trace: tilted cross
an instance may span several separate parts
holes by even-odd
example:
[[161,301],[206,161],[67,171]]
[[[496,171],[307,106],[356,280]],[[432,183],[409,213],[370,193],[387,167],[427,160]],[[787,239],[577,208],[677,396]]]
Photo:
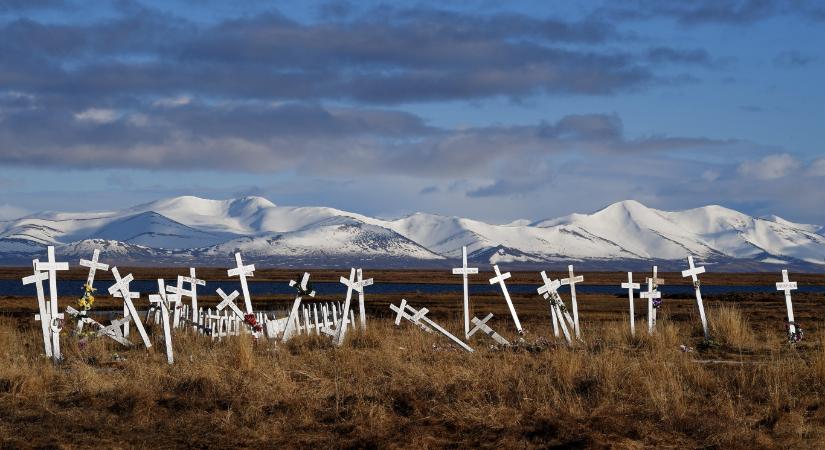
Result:
[[50,314],[49,309],[46,304],[43,285],[43,281],[48,280],[49,276],[48,272],[41,272],[35,269],[39,261],[36,258],[33,262],[34,274],[22,279],[23,285],[35,284],[42,333],[44,344],[44,349],[46,356],[52,358],[52,351],[50,331]]
[[476,317],[473,317],[472,322],[475,326],[470,330],[469,335],[470,337],[478,331],[480,331],[489,336],[495,341],[501,345],[507,346],[511,344],[504,338],[491,328],[487,323],[493,316],[493,313],[489,313],[485,318],[480,320]]
[[233,313],[236,316],[241,320],[244,320],[245,316],[244,312],[235,304],[235,301],[239,295],[238,291],[234,290],[231,294],[227,295],[220,287],[216,291],[222,300],[216,307],[216,311],[219,312],[223,311],[227,306]]
[[296,331],[301,302],[304,295],[311,297],[314,297],[316,294],[315,290],[311,289],[309,282],[310,274],[306,271],[302,277],[300,283],[290,279],[289,285],[297,289],[297,294],[289,313],[282,337],[282,342],[288,341]]
[[91,260],[81,259],[79,263],[81,266],[89,268],[89,271],[86,284],[91,288],[94,282],[95,276],[97,270],[107,271],[109,267],[108,264],[99,263],[98,261],[100,252],[99,249],[94,249],[93,256]]
[[176,286],[166,286],[166,292],[173,294],[175,294],[177,300],[175,308],[173,312],[173,328],[177,328],[180,322],[182,298],[183,296],[187,296],[191,298],[193,294],[192,290],[183,289],[184,277],[178,274]]
[[518,333],[523,335],[523,329],[520,322],[506,286],[505,281],[511,277],[511,273],[509,272],[502,274],[498,266],[493,264],[493,266],[496,276],[488,280],[491,285],[499,284],[509,309]]
[[629,310],[629,316],[630,324],[631,336],[635,336],[635,315],[634,294],[634,290],[639,290],[641,286],[639,283],[633,283],[633,273],[628,271],[628,280],[626,283],[622,283],[621,287],[628,290]]
[[[423,308],[419,311],[417,311],[409,305],[407,303],[403,298],[400,307],[391,304],[390,309],[397,312],[396,325],[400,325],[401,318],[405,318],[415,324],[420,326],[424,324],[442,334],[467,351],[471,352],[475,351],[470,346],[453,335],[436,323],[427,317],[426,318],[427,309]],[[406,313],[406,311],[413,312],[412,316]]]
[[163,279],[158,279],[158,294],[153,294],[149,295],[149,302],[158,305],[161,310],[162,322],[167,360],[168,364],[173,364],[174,360],[169,315],[173,300],[168,297],[176,296],[179,302],[179,294],[167,294],[168,288],[165,288]]
[[706,272],[704,267],[695,267],[693,258],[690,254],[688,257],[689,270],[682,271],[682,278],[691,277],[695,291],[695,295],[698,309],[700,314],[700,318],[703,329],[705,340],[710,338],[706,316],[705,314],[698,275]]
[[243,265],[242,258],[240,253],[235,253],[235,257],[237,266],[233,269],[229,269],[227,272],[230,277],[239,276],[245,304],[245,309],[247,314],[253,313],[250,295],[248,289],[247,276],[251,277],[254,276],[255,267],[254,264],[248,265]]
[[465,337],[469,339],[470,320],[468,282],[468,275],[478,274],[478,268],[474,268],[468,267],[467,254],[467,250],[466,246],[462,246],[462,267],[452,269],[452,273],[455,275],[462,275],[463,281],[463,292],[464,324]]
[[129,290],[129,285],[134,279],[133,275],[129,274],[122,279],[116,266],[110,269],[115,280],[115,284],[108,288],[109,293],[114,296],[116,292],[120,292],[122,298],[127,308],[132,321],[136,326],[146,348],[150,348],[152,345],[134,306],[132,301],[133,295]]
[[777,282],[776,287],[778,291],[784,291],[788,318],[788,332],[792,335],[796,333],[797,328],[795,322],[792,305],[792,296],[791,291],[798,289],[798,283],[789,281],[789,277],[788,270],[782,270],[782,282]]
[[573,322],[566,310],[566,307],[563,311],[563,303],[557,289],[562,285],[558,279],[550,280],[545,271],[542,271],[541,274],[543,285],[537,289],[538,294],[543,296],[544,299],[549,300],[551,315],[551,320],[553,324],[554,336],[558,337],[559,324],[568,343],[573,342],[564,319],[567,318],[572,326]]
[[357,289],[357,284],[355,280],[356,274],[356,270],[352,267],[349,279],[342,277],[341,276],[339,281],[347,287],[347,292],[344,304],[341,313],[341,318],[339,322],[335,337],[335,344],[341,346],[347,330],[347,326],[349,322],[349,314],[352,296],[352,292]]
[[35,270],[40,271],[45,271],[49,273],[50,315],[50,329],[52,329],[52,353],[53,359],[57,360],[61,359],[59,339],[59,327],[56,327],[55,321],[60,320],[59,314],[57,284],[57,271],[65,271],[69,269],[68,263],[64,262],[56,262],[55,257],[55,250],[54,246],[47,246],[48,263],[39,261],[35,264]]
[[577,303],[577,298],[575,284],[583,282],[584,280],[583,276],[575,276],[573,264],[568,266],[569,277],[561,280],[561,286],[569,285],[571,293],[571,304],[573,311],[574,329],[576,338],[580,338],[580,332],[579,317]]

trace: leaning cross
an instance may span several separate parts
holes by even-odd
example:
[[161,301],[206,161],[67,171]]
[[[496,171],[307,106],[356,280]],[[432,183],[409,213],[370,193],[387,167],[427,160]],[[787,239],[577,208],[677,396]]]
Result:
[[176,286],[166,286],[166,292],[173,294],[175,294],[176,302],[173,313],[173,317],[172,328],[178,328],[180,323],[181,309],[182,297],[187,296],[192,297],[193,293],[191,290],[183,289],[184,277],[178,274]]
[[134,306],[133,301],[132,303],[133,294],[129,292],[129,285],[134,279],[133,275],[129,274],[125,277],[121,278],[117,267],[112,267],[111,270],[115,280],[115,284],[108,288],[109,293],[114,296],[119,291],[127,308],[132,321],[135,325],[142,339],[144,344],[147,349],[152,345]]
[[541,271],[541,275],[544,284],[537,289],[538,294],[542,296],[549,301],[551,313],[551,318],[554,328],[554,335],[558,338],[558,328],[559,324],[568,343],[571,343],[572,341],[569,331],[565,322],[565,316],[572,327],[574,323],[566,309],[562,310],[563,303],[557,289],[561,286],[560,280],[550,280],[545,271]]
[[655,325],[655,309],[653,305],[654,300],[661,298],[661,293],[655,288],[653,278],[647,278],[648,286],[648,292],[640,292],[640,298],[646,298],[648,301],[648,331],[652,336]]
[[797,282],[793,282],[789,281],[788,270],[782,270],[782,275],[783,281],[775,284],[778,291],[784,291],[786,303],[788,319],[788,332],[792,335],[796,333],[796,328],[792,305],[792,298],[791,291],[798,289]]
[[561,280],[561,286],[569,285],[571,293],[571,305],[573,310],[574,330],[577,339],[580,339],[580,332],[579,317],[577,303],[577,298],[575,284],[583,282],[584,280],[583,276],[575,276],[573,265],[569,265],[568,268],[569,274],[569,278],[565,278]]
[[56,361],[61,359],[59,336],[59,332],[60,328],[56,326],[55,322],[60,320],[59,315],[57,284],[57,271],[64,271],[69,269],[68,262],[55,262],[55,248],[49,245],[47,249],[48,258],[48,262],[42,262],[38,261],[35,265],[35,270],[48,272],[49,276],[50,310],[50,327],[52,331],[52,358]]
[[81,259],[79,263],[81,266],[89,268],[89,271],[86,284],[92,289],[95,277],[95,275],[97,270],[107,271],[109,267],[107,264],[99,263],[98,261],[100,252],[99,249],[94,249],[93,256],[91,260]]
[[153,294],[149,295],[149,302],[158,305],[161,311],[162,323],[164,335],[166,355],[168,364],[173,364],[174,360],[169,316],[170,312],[170,301],[169,297],[178,294],[167,294],[163,279],[158,279],[158,294]]
[[374,280],[372,278],[366,279],[363,278],[363,272],[361,268],[356,270],[357,280],[354,287],[355,291],[358,293],[359,307],[359,318],[361,330],[366,332],[365,294],[364,288],[373,285]]
[[309,285],[310,274],[305,272],[302,277],[300,283],[290,279],[289,285],[297,289],[297,294],[290,311],[282,337],[282,342],[287,342],[292,336],[295,333],[298,320],[299,311],[302,299],[304,295],[311,297],[315,297],[316,293]]
[[628,280],[626,283],[622,283],[621,287],[628,290],[629,311],[629,315],[631,336],[635,337],[635,323],[634,300],[634,290],[639,290],[641,286],[639,283],[633,283],[633,273],[628,271]]
[[52,353],[49,321],[50,314],[46,304],[43,285],[43,281],[47,280],[50,275],[46,272],[36,271],[36,267],[39,262],[36,258],[33,262],[34,274],[22,279],[22,285],[35,284],[43,340],[45,353],[51,359]]
[[478,274],[478,268],[472,268],[468,267],[467,256],[467,250],[466,246],[462,246],[462,267],[452,269],[452,273],[455,275],[462,275],[463,279],[463,297],[464,319],[464,325],[465,337],[469,339],[470,321],[468,283],[468,275]]
[[682,271],[682,277],[691,277],[695,291],[696,300],[703,329],[705,339],[709,339],[710,337],[701,293],[700,284],[698,277],[699,274],[705,273],[705,268],[701,266],[696,268],[694,265],[694,261],[692,256],[688,256],[689,269]]
[[342,277],[341,276],[339,281],[347,287],[347,292],[343,308],[341,314],[341,318],[339,322],[334,341],[335,345],[340,346],[342,345],[347,329],[352,293],[356,288],[355,275],[356,277],[356,270],[352,267],[349,279]]
[[[417,311],[406,303],[406,300],[402,300],[401,307],[397,307],[391,304],[390,309],[398,313],[396,319],[396,324],[400,324],[400,317],[406,318],[417,325],[420,322],[437,331],[457,344],[470,353],[474,351],[470,346],[453,335],[426,316],[427,311],[426,308],[422,308],[421,311]],[[406,309],[413,314],[412,316],[403,313]]]
[[254,276],[254,272],[255,268],[254,264],[244,266],[242,260],[240,253],[235,253],[235,256],[237,267],[233,269],[229,269],[227,272],[229,277],[237,276],[239,277],[243,294],[246,314],[251,314],[253,313],[250,295],[246,278]]
[[505,281],[511,277],[511,273],[509,272],[502,274],[498,266],[493,264],[493,266],[496,276],[488,280],[491,285],[499,283],[509,309],[515,324],[518,333],[523,335],[523,329],[518,318],[517,314],[509,294]]
[[472,322],[475,326],[469,332],[468,336],[472,336],[474,334],[478,331],[481,331],[491,337],[495,341],[501,345],[507,346],[511,344],[504,338],[487,325],[487,322],[493,317],[493,313],[489,313],[485,318],[480,320],[476,317],[473,317]]

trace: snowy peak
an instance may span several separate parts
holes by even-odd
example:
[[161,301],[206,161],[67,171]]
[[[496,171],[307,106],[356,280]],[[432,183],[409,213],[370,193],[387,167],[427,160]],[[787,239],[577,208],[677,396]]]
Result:
[[98,247],[113,257],[149,264],[195,261],[221,264],[236,250],[265,264],[285,266],[308,265],[323,267],[369,261],[377,267],[412,267],[424,265],[451,265],[465,245],[474,264],[496,263],[539,267],[571,261],[587,262],[595,267],[616,269],[630,261],[682,261],[689,253],[709,262],[745,264],[750,268],[760,264],[825,264],[825,237],[821,226],[795,223],[775,216],[757,218],[717,205],[673,212],[650,208],[635,200],[620,201],[590,214],[577,214],[534,222],[522,220],[500,225],[465,218],[419,213],[390,221],[326,207],[279,206],[262,197],[215,200],[184,196],[147,203],[120,211],[81,213],[54,212],[35,214],[16,220],[0,222],[0,261],[7,262],[40,252],[47,245],[58,245],[64,254],[79,254]]

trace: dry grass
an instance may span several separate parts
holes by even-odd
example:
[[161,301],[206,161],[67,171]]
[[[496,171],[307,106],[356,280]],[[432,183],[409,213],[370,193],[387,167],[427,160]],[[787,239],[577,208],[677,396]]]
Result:
[[[182,332],[175,337],[176,365],[166,365],[160,339],[152,352],[137,348],[125,351],[107,340],[96,340],[82,346],[68,336],[63,338],[66,362],[57,366],[39,355],[38,329],[13,319],[0,320],[0,432],[5,446],[138,447],[310,447],[529,447],[694,448],[700,447],[815,448],[825,444],[825,349],[821,340],[795,350],[782,342],[782,335],[759,339],[739,309],[723,305],[708,311],[714,334],[722,346],[699,350],[694,324],[662,318],[654,337],[641,333],[633,340],[622,321],[586,323],[585,341],[570,348],[535,331],[522,344],[510,349],[491,348],[486,336],[473,340],[474,355],[456,349],[439,336],[429,335],[406,323],[399,329],[383,318],[371,321],[368,334],[351,336],[343,348],[332,348],[326,338],[301,336],[284,346],[261,341],[255,345],[247,335],[216,342]],[[549,330],[545,320],[524,321],[534,330]],[[443,320],[452,329],[460,329],[458,323]],[[682,343],[698,350],[681,352]],[[113,353],[127,359],[114,362]]]

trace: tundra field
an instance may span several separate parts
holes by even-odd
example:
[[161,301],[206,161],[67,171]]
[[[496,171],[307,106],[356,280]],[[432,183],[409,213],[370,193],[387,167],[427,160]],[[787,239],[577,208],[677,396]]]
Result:
[[[455,294],[367,295],[368,332],[351,334],[342,348],[333,348],[326,337],[299,336],[286,344],[240,336],[216,341],[180,330],[174,335],[175,365],[166,364],[160,327],[146,324],[156,346],[147,351],[138,345],[128,350],[103,337],[80,347],[67,328],[62,337],[65,362],[57,366],[43,356],[39,326],[32,317],[37,305],[33,297],[0,297],[0,432],[3,447],[125,448],[140,447],[326,447],[689,448],[825,448],[825,294],[794,294],[795,319],[805,330],[805,340],[793,346],[786,342],[784,293],[705,296],[713,340],[704,343],[693,297],[665,298],[654,337],[646,336],[645,302],[637,299],[637,338],[629,337],[626,295],[578,294],[583,340],[570,347],[553,338],[547,303],[536,295],[512,295],[527,335],[512,348],[498,348],[483,334],[472,339],[473,355],[460,350],[440,335],[425,333],[405,320],[396,329],[388,306],[405,298],[415,307],[428,307],[431,318],[460,337],[461,279],[446,272],[368,271],[378,282],[455,282]],[[504,300],[498,295],[473,295],[471,301],[476,315],[496,314],[490,325],[512,342],[518,340]],[[773,284],[778,274],[707,274],[704,284]],[[253,297],[257,309],[283,309],[292,301],[290,296]],[[619,273],[585,273],[585,282],[617,284],[627,275]],[[298,271],[257,271],[255,278],[282,281],[295,277]],[[136,278],[171,277],[176,270],[135,270]],[[539,284],[537,273],[513,273],[512,282]],[[802,285],[825,284],[825,276],[792,275]],[[198,297],[205,308],[217,302],[208,285]],[[345,272],[315,271],[315,281],[334,280]],[[1,278],[21,278],[28,269],[0,270]],[[121,304],[102,295],[94,308],[107,309]],[[678,274],[662,274],[667,282],[684,283]],[[198,269],[205,279],[223,279],[216,273]],[[61,311],[77,298],[60,297]],[[97,289],[107,286],[107,274],[100,274]],[[146,308],[145,293],[136,305]]]

